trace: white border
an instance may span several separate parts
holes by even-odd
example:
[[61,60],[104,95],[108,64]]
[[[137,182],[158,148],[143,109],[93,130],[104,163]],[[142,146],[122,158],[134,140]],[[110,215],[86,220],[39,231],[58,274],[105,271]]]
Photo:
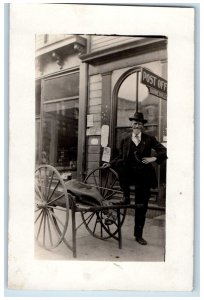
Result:
[[[193,284],[193,169],[194,107],[194,30],[193,9],[176,8],[89,6],[61,5],[26,4],[18,5],[12,4],[11,10],[10,71],[10,170],[9,239],[9,287],[15,289],[23,289],[46,290],[51,288],[57,290],[132,290],[155,291],[191,291]],[[34,78],[35,74],[34,65],[34,37],[35,33],[63,33],[98,34],[161,35],[168,35],[168,153],[169,157],[167,175],[167,250],[165,263],[120,263],[122,268],[115,267],[111,262],[81,262],[35,261],[33,255],[33,244],[32,223],[33,207],[32,202],[33,194],[34,150]],[[83,274],[89,270],[91,280],[87,281]]]

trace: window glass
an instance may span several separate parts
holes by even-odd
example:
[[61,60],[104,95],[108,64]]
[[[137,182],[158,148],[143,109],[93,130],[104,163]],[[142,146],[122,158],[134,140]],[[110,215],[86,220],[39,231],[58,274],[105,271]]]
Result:
[[36,81],[35,90],[35,112],[36,116],[40,115],[41,107],[41,81]]
[[[123,80],[119,88],[116,100],[116,108],[117,106],[116,115],[115,142],[113,153],[113,157],[118,154],[121,142],[123,138],[132,132],[131,123],[129,120],[129,117],[134,115],[138,106],[138,111],[143,113],[144,117],[148,121],[145,125],[144,132],[154,136],[161,142],[166,146],[167,136],[167,101],[161,99],[153,95],[149,94],[148,88],[141,81],[141,71],[137,69]],[[156,164],[153,164],[155,168],[158,178],[158,186],[163,192],[166,181],[166,165],[162,164],[159,168]],[[161,71],[162,69],[161,62],[154,62],[143,66],[148,68],[160,76],[161,76]],[[165,197],[161,196],[158,201],[164,202],[164,198]],[[137,104],[136,98],[139,102]]]
[[62,169],[71,170],[75,171],[77,167],[77,159],[78,137],[78,121],[79,103],[78,99],[76,100],[66,101],[62,101],[55,103],[43,104],[44,110],[42,128],[42,163],[47,163],[53,165]]
[[44,101],[46,101],[60,99],[78,96],[79,94],[79,73],[77,72],[78,73],[73,73],[53,78],[46,79],[44,82]]
[[119,89],[117,99],[117,112],[116,135],[116,148],[118,149],[122,138],[128,133],[131,132],[129,117],[134,115],[136,108],[136,99],[138,99],[138,111],[143,113],[144,118],[148,120],[147,124],[145,124],[145,131],[149,134],[153,135],[158,138],[159,136],[159,98],[153,95],[149,94],[148,89],[145,85],[141,83],[141,71],[130,74],[124,81],[123,81]]

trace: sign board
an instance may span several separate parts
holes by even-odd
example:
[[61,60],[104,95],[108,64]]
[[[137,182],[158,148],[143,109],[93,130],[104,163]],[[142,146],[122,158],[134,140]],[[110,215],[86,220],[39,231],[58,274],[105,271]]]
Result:
[[101,128],[99,127],[89,127],[91,128],[87,128],[86,133],[87,136],[96,135],[101,135]]
[[167,81],[161,77],[144,68],[142,68],[142,72],[141,83],[145,84],[148,88],[149,89],[149,93],[161,98],[165,100],[167,100]]
[[101,130],[101,145],[102,147],[106,147],[108,145],[109,133],[109,126],[107,125],[102,125]]
[[104,147],[103,151],[102,160],[102,161],[106,162],[110,162],[111,150],[111,148],[109,147]]
[[167,94],[161,91],[155,89],[151,87],[148,87],[149,91],[149,93],[165,100],[167,100]]

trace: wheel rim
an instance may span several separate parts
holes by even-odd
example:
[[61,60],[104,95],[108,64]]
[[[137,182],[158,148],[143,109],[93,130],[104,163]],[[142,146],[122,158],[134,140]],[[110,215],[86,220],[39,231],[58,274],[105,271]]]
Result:
[[[113,209],[109,210],[107,208],[107,211],[103,210],[104,211],[88,212],[82,212],[81,215],[86,228],[94,237],[101,239],[107,239],[115,236],[118,232],[118,226],[119,226],[117,218],[117,210]],[[88,184],[96,187],[103,197],[105,201],[102,205],[107,205],[112,203],[113,201],[121,199],[121,190],[118,179],[118,175],[113,169],[109,168],[97,168],[89,173],[85,179],[84,182]],[[120,209],[120,227],[123,223],[125,218],[126,213],[126,209]],[[107,219],[111,219],[113,223],[109,225],[107,223]]]
[[68,224],[69,218],[69,203],[67,191],[64,182],[61,177],[58,171],[53,167],[49,165],[40,165],[35,171],[35,222],[35,238],[38,244],[42,247],[46,249],[52,249],[58,246],[62,241],[66,232]]

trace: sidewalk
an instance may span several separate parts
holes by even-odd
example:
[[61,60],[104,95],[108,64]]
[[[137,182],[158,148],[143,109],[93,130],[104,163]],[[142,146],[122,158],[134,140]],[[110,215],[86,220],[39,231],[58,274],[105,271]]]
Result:
[[[148,244],[145,246],[138,244],[135,240],[133,235],[134,221],[134,217],[127,214],[122,229],[122,249],[118,249],[118,241],[113,239],[103,240],[98,239],[90,235],[90,234],[86,229],[84,225],[79,228],[76,239],[77,247],[77,258],[73,258],[72,252],[68,249],[64,243],[62,243],[56,248],[51,251],[45,250],[36,245],[35,250],[35,259],[56,260],[77,260],[118,261],[164,261],[165,251],[165,223],[160,221],[166,217],[164,215],[159,217],[159,221],[155,218],[146,220],[143,237],[147,240]],[[71,243],[71,219],[70,221],[66,235],[67,240]],[[77,219],[81,218],[79,214],[77,214]]]

